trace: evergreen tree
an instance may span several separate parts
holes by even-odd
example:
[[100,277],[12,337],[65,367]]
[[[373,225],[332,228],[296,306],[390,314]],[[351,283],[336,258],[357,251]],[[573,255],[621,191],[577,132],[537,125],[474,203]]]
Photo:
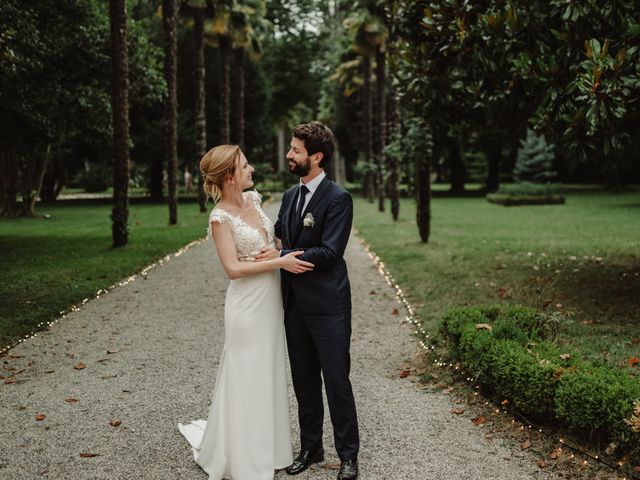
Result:
[[544,134],[539,136],[532,130],[528,129],[526,138],[521,141],[521,147],[518,151],[517,160],[513,173],[515,182],[524,182],[543,183],[551,181],[557,177],[557,173],[553,168],[553,162],[555,157],[553,144],[547,144]]

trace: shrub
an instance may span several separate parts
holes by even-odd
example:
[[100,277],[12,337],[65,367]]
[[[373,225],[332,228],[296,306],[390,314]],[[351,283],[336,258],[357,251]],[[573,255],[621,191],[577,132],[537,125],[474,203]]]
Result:
[[595,366],[580,359],[574,352],[564,353],[551,341],[557,333],[558,320],[529,308],[517,306],[491,306],[475,308],[468,307],[450,310],[444,317],[440,326],[441,333],[448,341],[451,355],[493,392],[501,400],[508,399],[514,407],[526,414],[545,420],[558,419],[567,427],[581,431],[595,432],[606,439],[614,439],[624,445],[640,440],[640,434],[632,432],[634,401],[640,399],[640,382],[621,369],[604,366]]
[[554,179],[557,175],[553,168],[553,163],[555,156],[553,150],[555,145],[547,144],[544,134],[539,136],[530,129],[528,129],[526,138],[521,141],[521,147],[518,151],[517,156],[517,160],[514,169],[514,179],[518,182],[532,182],[541,183],[548,182]]
[[561,378],[555,401],[555,411],[570,427],[580,430],[599,431],[612,434],[619,439],[625,440],[631,434],[631,430],[624,420],[631,418],[634,410],[633,402],[640,398],[640,382],[634,379],[621,369],[602,367],[588,367],[568,373]]

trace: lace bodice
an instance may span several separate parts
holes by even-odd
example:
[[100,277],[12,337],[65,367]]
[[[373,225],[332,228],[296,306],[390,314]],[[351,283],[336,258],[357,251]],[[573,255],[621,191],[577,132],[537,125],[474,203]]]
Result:
[[[251,196],[256,210],[259,214],[262,220],[262,224],[264,231],[248,224],[241,218],[233,215],[218,207],[215,207],[210,214],[207,234],[211,237],[211,222],[226,223],[230,225],[239,261],[254,261],[254,257],[258,254],[261,248],[266,247],[275,247],[274,238],[274,225],[262,209],[261,204],[261,196],[256,190],[244,193]],[[265,244],[265,230],[267,242]]]

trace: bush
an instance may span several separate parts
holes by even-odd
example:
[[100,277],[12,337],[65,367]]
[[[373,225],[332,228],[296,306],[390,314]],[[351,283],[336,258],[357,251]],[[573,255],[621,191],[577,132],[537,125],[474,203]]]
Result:
[[581,369],[567,374],[561,378],[555,400],[555,406],[556,414],[560,417],[571,427],[575,429],[611,433],[620,440],[627,441],[631,433],[629,426],[623,421],[630,418],[634,410],[633,401],[640,398],[640,382],[634,379],[621,369],[617,369],[601,366]]
[[447,312],[440,325],[440,331],[447,340],[451,354],[484,385],[501,400],[508,399],[512,406],[524,413],[545,420],[558,420],[568,427],[576,430],[594,432],[606,439],[614,439],[622,444],[630,445],[633,440],[640,441],[640,436],[632,431],[625,419],[631,419],[634,410],[633,401],[640,399],[640,383],[623,370],[604,366],[595,366],[580,359],[574,352],[564,353],[552,341],[557,333],[558,321],[554,317],[539,313],[530,308],[515,306],[491,306],[475,308],[459,308]]

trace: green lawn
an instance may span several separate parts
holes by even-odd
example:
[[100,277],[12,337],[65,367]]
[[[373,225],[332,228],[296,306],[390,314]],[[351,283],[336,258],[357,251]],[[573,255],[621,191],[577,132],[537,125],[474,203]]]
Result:
[[[38,323],[52,320],[58,316],[58,312],[127,276],[169,253],[206,234],[207,214],[200,214],[196,203],[179,205],[177,226],[168,226],[168,207],[163,204],[131,205],[130,210],[130,243],[125,248],[111,249],[110,205],[89,206],[70,205],[38,206],[36,219],[0,219],[0,226],[0,314],[0,348],[31,332]],[[49,220],[42,217],[46,214],[50,215]]]
[[[389,213],[377,213],[377,205],[356,199],[355,225],[372,248],[382,259],[417,309],[426,330],[434,333],[444,312],[454,306],[509,302],[525,304],[565,314],[559,341],[570,349],[577,349],[587,358],[617,365],[628,365],[629,357],[640,356],[640,191],[614,194],[578,189],[567,189],[567,205],[552,206],[501,207],[480,198],[435,198],[432,202],[432,234],[428,244],[420,243],[415,220],[414,200],[402,200],[400,220],[394,224]],[[640,365],[628,370],[637,375]]]

